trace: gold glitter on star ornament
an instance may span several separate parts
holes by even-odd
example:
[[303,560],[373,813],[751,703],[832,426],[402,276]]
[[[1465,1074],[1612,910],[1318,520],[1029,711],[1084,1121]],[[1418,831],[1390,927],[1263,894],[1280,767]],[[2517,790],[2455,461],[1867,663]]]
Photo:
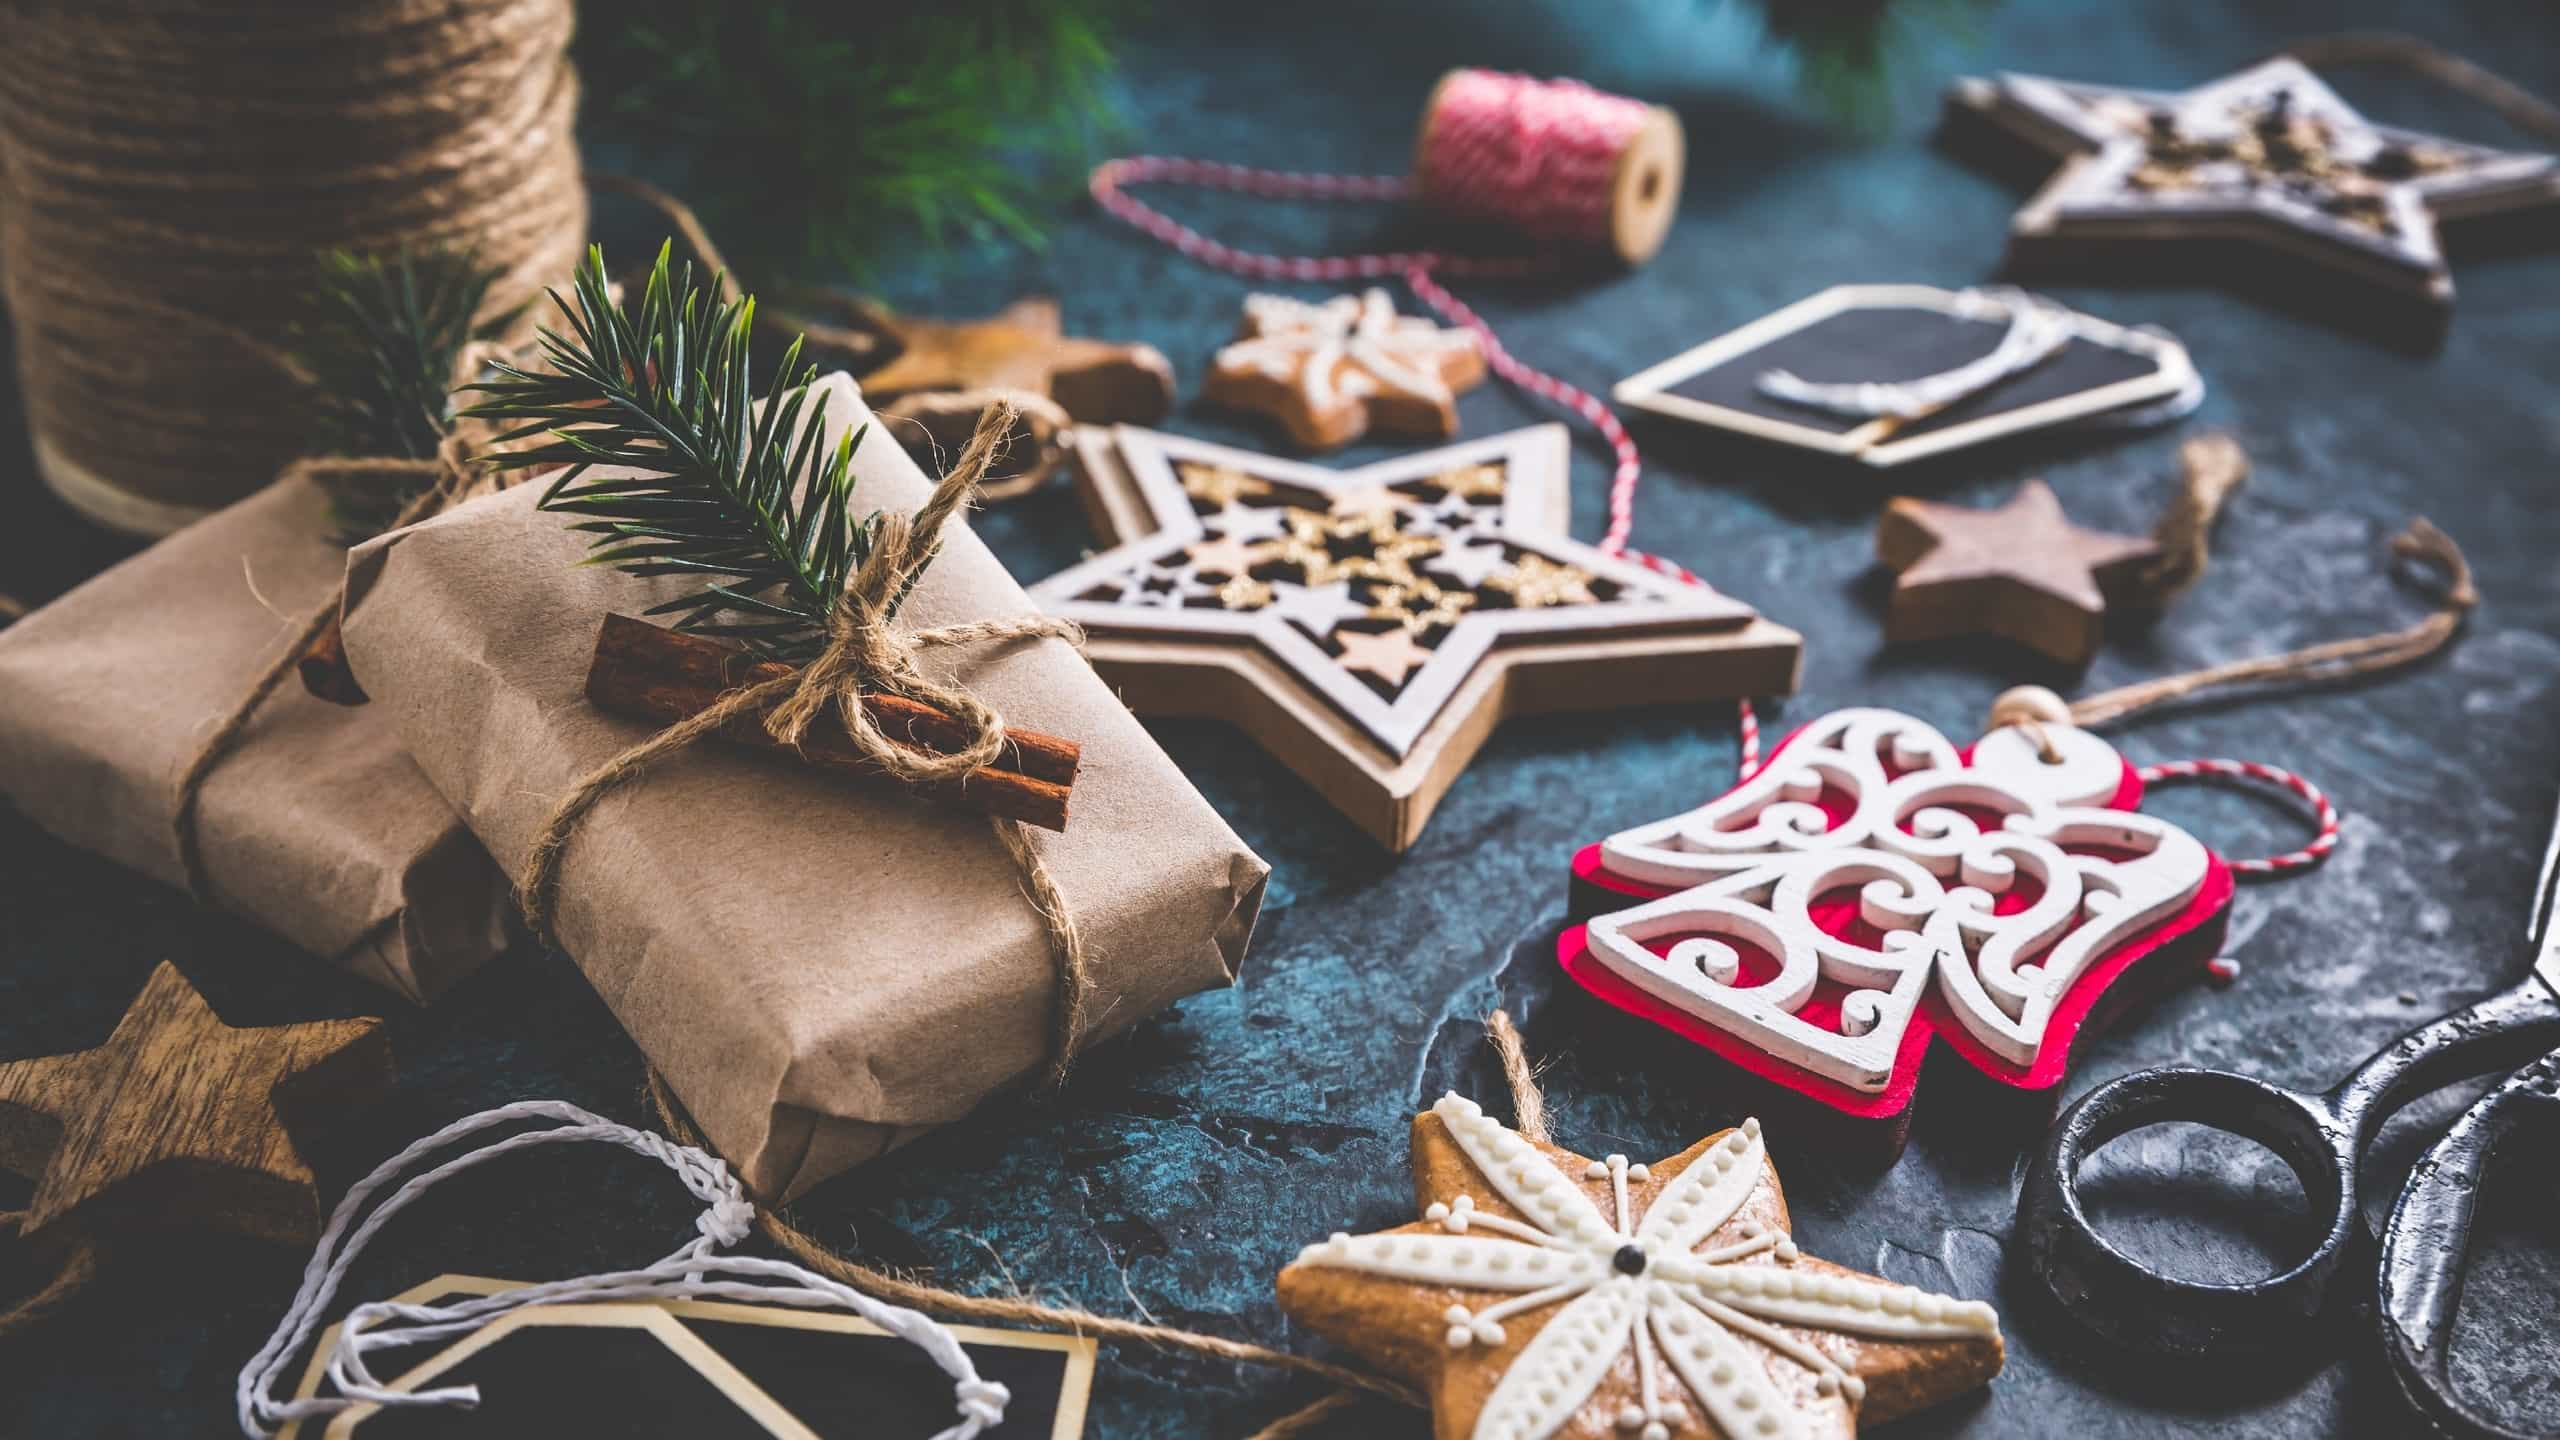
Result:
[[1133,428],[1079,430],[1076,441],[1084,499],[1114,547],[1032,588],[1043,609],[1087,625],[1090,657],[1141,714],[1206,714],[1241,725],[1393,850],[1409,846],[1445,788],[1503,713],[1696,700],[1793,689],[1798,639],[1735,600],[1576,543],[1566,536],[1567,433],[1551,424],[1341,471]]
[[2156,245],[2201,244],[2216,263],[2237,264],[2242,246],[2260,249],[2273,264],[2247,276],[2296,280],[2294,261],[2325,267],[2342,283],[2384,287],[2364,298],[2404,297],[2416,321],[2441,329],[2454,292],[2439,228],[2560,205],[2560,156],[2497,149],[2370,123],[2298,60],[2281,56],[2186,92],[2156,92],[2011,74],[1959,80],[1949,96],[1950,115],[1983,121],[2016,141],[2062,158],[2061,169],[2012,221],[2011,249],[2020,261],[2061,259],[2071,250],[2119,264]]
[[1595,576],[1573,565],[1558,564],[1542,556],[1526,553],[1503,569],[1485,578],[1484,588],[1509,596],[1514,604],[1524,608],[1595,603],[1592,588]]
[[1339,1234],[1308,1247],[1277,1278],[1279,1305],[1294,1320],[1416,1385],[1431,1401],[1438,1440],[1835,1440],[1986,1384],[2005,1362],[1998,1317],[1989,1305],[1899,1285],[1802,1252],[1759,1123],[1750,1120],[1649,1165],[1617,1153],[1595,1159],[1513,1131],[1469,1100],[1449,1094],[1413,1121],[1412,1154],[1419,1222],[1372,1235]]

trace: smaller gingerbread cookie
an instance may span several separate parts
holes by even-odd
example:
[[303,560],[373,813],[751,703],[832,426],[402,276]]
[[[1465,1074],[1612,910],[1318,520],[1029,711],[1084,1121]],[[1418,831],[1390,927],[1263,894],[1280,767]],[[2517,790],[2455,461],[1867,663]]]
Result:
[[1425,439],[1447,439],[1458,430],[1454,395],[1483,381],[1484,354],[1474,333],[1398,314],[1385,291],[1373,288],[1359,296],[1343,295],[1317,304],[1265,293],[1247,296],[1241,337],[1216,353],[1202,395],[1212,404],[1267,415],[1302,449],[1336,449],[1369,433]]
[[2004,1345],[1992,1307],[1873,1278],[1801,1253],[1756,1120],[1647,1166],[1616,1154],[1593,1160],[1500,1124],[1473,1102],[1450,1094],[1415,1119],[1412,1144],[1419,1222],[1372,1236],[1338,1235],[1309,1247],[1277,1277],[1278,1301],[1289,1316],[1422,1388],[1433,1408],[1435,1440],[1847,1440],[1861,1421],[1882,1422],[1941,1402],[1991,1379],[2004,1363]]

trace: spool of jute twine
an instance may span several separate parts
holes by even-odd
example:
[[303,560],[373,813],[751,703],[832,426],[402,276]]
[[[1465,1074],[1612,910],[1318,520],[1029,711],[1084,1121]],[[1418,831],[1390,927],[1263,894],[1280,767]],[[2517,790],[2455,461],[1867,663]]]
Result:
[[565,54],[573,23],[569,0],[17,0],[0,44],[0,275],[15,322],[20,374],[40,471],[55,490],[92,517],[129,532],[162,533],[255,490],[309,447],[303,376],[281,347],[320,252],[468,251],[494,272],[482,319],[517,311],[573,266],[586,237],[587,207],[573,130],[578,88]]

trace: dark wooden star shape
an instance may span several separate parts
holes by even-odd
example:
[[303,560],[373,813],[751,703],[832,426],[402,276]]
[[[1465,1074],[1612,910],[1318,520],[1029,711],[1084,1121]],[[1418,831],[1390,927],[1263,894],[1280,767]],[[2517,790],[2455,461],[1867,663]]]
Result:
[[2047,484],[2032,479],[1998,508],[1976,510],[1907,497],[1892,500],[1878,522],[1878,558],[1897,573],[1886,618],[1889,640],[1914,641],[1977,634],[1998,635],[2065,664],[2085,664],[2099,643],[2109,595],[2123,597],[2160,552],[2153,540],[2073,526]]
[[1155,347],[1064,336],[1058,302],[1036,296],[1022,300],[983,320],[945,321],[874,312],[869,318],[898,347],[891,360],[860,378],[865,395],[875,406],[916,392],[997,389],[1025,391],[1055,400],[1075,421],[1095,424],[1155,422],[1171,411],[1175,381],[1169,361]]
[[391,1082],[391,1054],[379,1020],[364,1018],[247,1029],[226,1026],[173,965],[161,963],[104,1045],[92,1050],[0,1065],[0,1164],[37,1182],[24,1230],[31,1236],[75,1213],[160,1228],[216,1229],[291,1243],[316,1237],[320,1208],[312,1174],[288,1128],[343,1114],[385,1095]]
[[1412,1148],[1418,1222],[1367,1236],[1338,1235],[1308,1247],[1277,1278],[1278,1301],[1289,1316],[1420,1388],[1431,1401],[1437,1440],[1835,1440],[1985,1384],[2001,1369],[2005,1349],[1992,1307],[1883,1280],[1801,1253],[1758,1122],[1721,1132],[1650,1166],[1617,1154],[1595,1159],[1503,1127],[1472,1102],[1451,1094],[1414,1119]]
[[2012,244],[2024,250],[2088,240],[2239,239],[2395,288],[2440,311],[2454,294],[2437,224],[2560,202],[2560,157],[2490,148],[2369,123],[2298,60],[2280,57],[2190,91],[2169,93],[2072,83],[2016,74],[1960,81],[1950,102],[2067,161],[2015,218]]

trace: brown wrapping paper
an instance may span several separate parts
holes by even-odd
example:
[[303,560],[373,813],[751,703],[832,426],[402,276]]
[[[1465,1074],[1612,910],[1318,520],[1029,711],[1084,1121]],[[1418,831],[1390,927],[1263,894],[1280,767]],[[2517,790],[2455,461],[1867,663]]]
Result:
[[[66,841],[176,886],[185,882],[172,829],[177,779],[204,739],[344,571],[344,550],[331,539],[325,496],[312,483],[287,479],[126,560],[0,633],[0,791],[37,824]],[[503,877],[409,759],[383,712],[321,703],[289,678],[209,777],[197,811],[213,902],[421,1003],[504,947],[509,898]]]
[[[784,1200],[932,1126],[951,1121],[1044,1061],[1059,994],[1043,931],[985,817],[710,741],[666,760],[595,808],[575,831],[563,867],[556,927],[561,942],[717,1146],[761,1196]],[[601,616],[639,613],[682,587],[578,563],[588,551],[564,516],[537,511],[537,482],[472,502],[354,552],[345,632],[353,669],[433,782],[510,872],[519,867],[556,803],[581,777],[652,729],[595,711],[581,693]],[[1183,995],[1231,982],[1257,915],[1267,873],[1081,658],[1059,641],[927,653],[1012,723],[1079,741],[1084,751],[1066,832],[1035,837],[1083,933],[1093,975],[1088,1040],[1124,1028]],[[899,619],[913,628],[1032,613],[1032,603],[975,535],[957,522]],[[914,509],[931,487],[904,451],[876,425],[855,454],[855,509]],[[820,382],[835,428],[870,420],[852,381],[837,375]]]

